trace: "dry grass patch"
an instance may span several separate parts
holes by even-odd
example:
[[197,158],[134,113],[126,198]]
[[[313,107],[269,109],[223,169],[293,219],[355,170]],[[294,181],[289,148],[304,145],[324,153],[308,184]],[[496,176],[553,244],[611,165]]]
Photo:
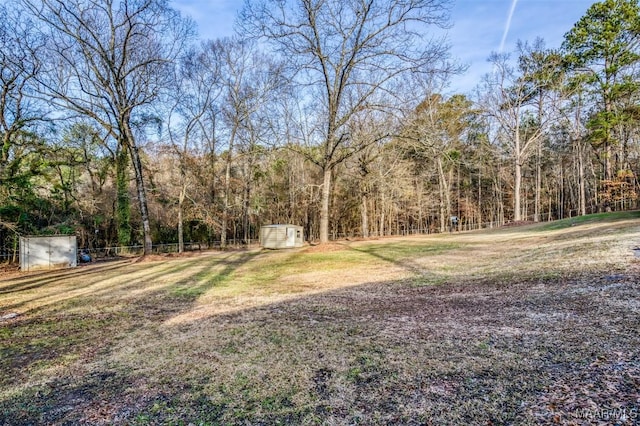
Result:
[[614,424],[637,424],[640,401],[640,339],[637,333],[640,315],[640,265],[630,249],[640,243],[640,225],[636,217],[609,217],[553,230],[530,226],[489,232],[345,242],[326,250],[258,251],[219,253],[138,263],[127,261],[47,274],[13,277],[0,281],[0,317],[12,311],[20,315],[0,322],[0,424],[225,424],[435,424],[590,424],[589,415],[627,413]]

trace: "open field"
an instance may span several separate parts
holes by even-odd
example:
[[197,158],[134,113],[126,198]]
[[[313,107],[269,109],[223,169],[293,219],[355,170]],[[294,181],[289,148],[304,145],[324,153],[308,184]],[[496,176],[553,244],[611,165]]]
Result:
[[419,425],[640,424],[640,260],[632,249],[640,245],[640,214],[636,212],[588,217],[551,223],[480,232],[334,243],[328,246],[286,251],[243,251],[99,263],[65,271],[0,276],[0,421],[0,425],[65,424],[198,425],[235,424]]

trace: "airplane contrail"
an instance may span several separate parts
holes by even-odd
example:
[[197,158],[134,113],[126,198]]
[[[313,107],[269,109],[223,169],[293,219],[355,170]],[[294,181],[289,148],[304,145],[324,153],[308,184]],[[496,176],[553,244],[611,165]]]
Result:
[[499,53],[501,53],[504,49],[505,42],[509,32],[512,20],[516,5],[518,1],[519,0],[512,0],[510,11],[508,16],[504,30],[499,49]]

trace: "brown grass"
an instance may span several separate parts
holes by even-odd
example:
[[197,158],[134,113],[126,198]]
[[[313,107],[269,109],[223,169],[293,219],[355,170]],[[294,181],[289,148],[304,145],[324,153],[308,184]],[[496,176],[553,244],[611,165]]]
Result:
[[594,222],[550,231],[533,225],[484,232],[343,242],[323,248],[307,247],[299,250],[210,253],[200,256],[147,259],[141,263],[130,260],[90,265],[72,270],[7,276],[0,282],[0,317],[11,316],[0,320],[0,425],[53,424],[367,424],[452,424],[638,424],[640,420],[640,323],[640,264],[631,249],[640,243],[640,221],[633,219]]

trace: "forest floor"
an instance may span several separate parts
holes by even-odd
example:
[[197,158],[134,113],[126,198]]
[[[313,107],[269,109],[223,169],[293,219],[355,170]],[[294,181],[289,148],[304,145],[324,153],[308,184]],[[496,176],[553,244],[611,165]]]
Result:
[[282,424],[373,425],[640,424],[640,258],[633,249],[640,246],[640,213],[631,212],[476,232],[333,243],[328,246],[281,251],[255,250],[97,263],[68,270],[0,275],[0,425],[151,425]]

